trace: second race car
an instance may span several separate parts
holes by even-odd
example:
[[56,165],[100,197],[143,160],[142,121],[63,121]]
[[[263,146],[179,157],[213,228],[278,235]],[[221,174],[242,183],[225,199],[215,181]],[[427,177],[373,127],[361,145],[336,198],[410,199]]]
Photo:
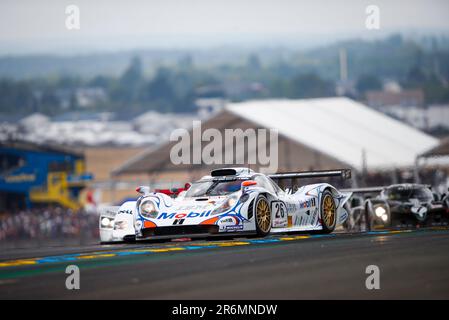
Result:
[[[395,184],[390,186],[355,189],[347,190],[357,194],[364,194],[366,199],[358,206],[352,208],[353,215],[357,215],[354,220],[361,221],[363,220],[366,225],[366,229],[391,227],[395,228],[440,225],[447,225],[449,222],[449,198],[446,194],[442,196],[432,192],[429,186],[421,184]],[[378,195],[374,197],[366,196],[373,193]]]

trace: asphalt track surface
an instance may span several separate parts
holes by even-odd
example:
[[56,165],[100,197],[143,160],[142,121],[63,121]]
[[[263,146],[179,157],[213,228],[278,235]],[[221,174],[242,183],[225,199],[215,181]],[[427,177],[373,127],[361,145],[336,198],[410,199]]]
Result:
[[[336,234],[324,236],[302,234],[273,236],[266,238],[245,238],[207,241],[167,242],[110,245],[104,246],[95,245],[75,248],[58,247],[0,252],[0,299],[449,299],[449,228],[434,228],[423,230],[382,231],[358,234]],[[66,290],[66,266],[73,264],[80,268],[80,290]],[[377,265],[380,270],[380,290],[368,290],[365,285],[367,265]]]

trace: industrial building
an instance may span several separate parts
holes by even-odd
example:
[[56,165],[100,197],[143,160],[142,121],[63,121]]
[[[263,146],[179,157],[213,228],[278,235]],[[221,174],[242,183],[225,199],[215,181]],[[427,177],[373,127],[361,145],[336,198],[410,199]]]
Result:
[[80,205],[79,197],[87,182],[91,180],[93,176],[85,172],[85,162],[83,154],[78,152],[57,146],[43,145],[22,141],[1,141],[0,146],[0,212],[6,210],[15,210],[46,205],[54,205],[74,209],[78,209]]

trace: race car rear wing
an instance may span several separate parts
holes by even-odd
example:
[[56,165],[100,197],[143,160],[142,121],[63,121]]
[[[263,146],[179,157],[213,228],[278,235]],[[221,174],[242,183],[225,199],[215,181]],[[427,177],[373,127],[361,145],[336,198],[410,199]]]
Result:
[[337,169],[335,170],[331,170],[309,171],[297,172],[285,173],[281,173],[268,175],[271,179],[278,180],[285,179],[308,178],[334,177],[340,177],[343,179],[351,179],[351,169]]
[[375,193],[379,193],[387,187],[377,186],[375,187],[356,188],[345,189],[341,189],[342,192],[352,192],[353,194],[360,193],[358,194]]

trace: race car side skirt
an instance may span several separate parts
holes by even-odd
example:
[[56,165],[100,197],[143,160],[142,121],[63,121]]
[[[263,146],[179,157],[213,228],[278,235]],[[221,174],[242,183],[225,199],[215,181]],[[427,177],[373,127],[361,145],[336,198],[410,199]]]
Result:
[[219,232],[219,227],[216,225],[173,225],[171,226],[167,226],[152,228],[146,228],[142,229],[142,237],[164,236],[171,235],[171,236],[175,235],[198,234],[214,234]]
[[253,236],[257,234],[255,231],[248,232],[244,231],[246,232],[222,232],[213,234],[209,233],[204,233],[184,234],[166,235],[136,237],[136,241],[155,240],[173,239],[182,238],[217,238],[232,237]]

